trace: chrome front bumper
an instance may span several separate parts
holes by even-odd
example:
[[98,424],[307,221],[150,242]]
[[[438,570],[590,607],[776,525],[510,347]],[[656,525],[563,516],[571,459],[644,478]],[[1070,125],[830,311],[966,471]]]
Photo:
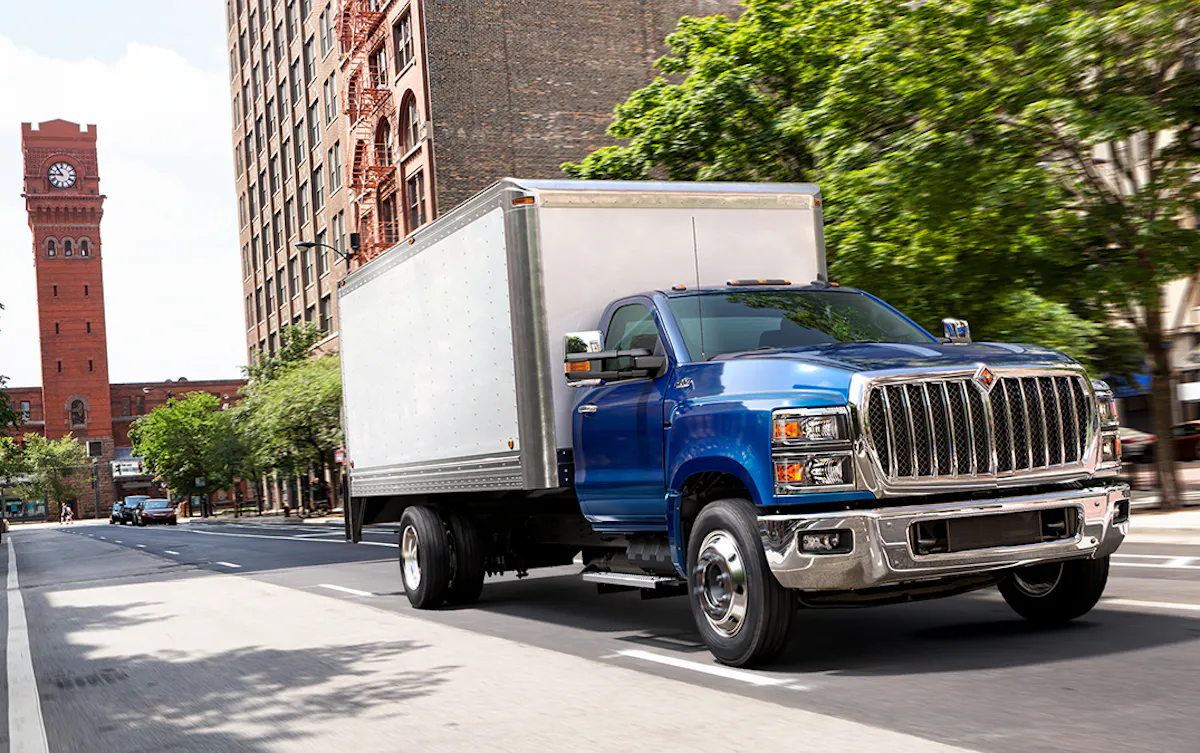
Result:
[[[858,590],[898,583],[975,574],[1056,560],[1103,557],[1115,551],[1128,533],[1129,485],[1114,482],[1107,485],[1028,496],[814,514],[767,515],[758,518],[759,529],[770,569],[783,586],[793,589],[817,591]],[[1076,508],[1079,517],[1074,537],[1055,541],[936,554],[917,555],[912,545],[910,531],[914,523],[1055,509]],[[817,554],[800,551],[800,534],[839,529],[853,532],[853,546],[850,552]]]

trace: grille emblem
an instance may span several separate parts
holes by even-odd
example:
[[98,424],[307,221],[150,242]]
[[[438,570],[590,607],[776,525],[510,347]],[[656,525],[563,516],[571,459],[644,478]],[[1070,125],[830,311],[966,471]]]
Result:
[[996,380],[995,375],[984,365],[981,363],[973,377],[975,381],[983,387],[985,392],[990,394]]

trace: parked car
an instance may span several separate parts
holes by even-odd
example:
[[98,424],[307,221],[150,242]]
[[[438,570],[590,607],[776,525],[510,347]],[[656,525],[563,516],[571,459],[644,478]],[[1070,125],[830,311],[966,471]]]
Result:
[[136,525],[146,525],[152,523],[165,523],[173,525],[177,524],[177,514],[174,505],[168,499],[148,499],[139,503],[139,507],[136,517]]
[[112,507],[110,518],[110,524],[116,524],[122,521],[122,511],[124,503],[121,501],[116,501]]
[[1119,432],[1123,458],[1128,462],[1147,462],[1152,455],[1152,449],[1156,439],[1155,435],[1126,427],[1121,427]]
[[123,524],[137,524],[140,505],[149,497],[127,497],[124,501],[122,507],[122,515],[120,521]]
[[1200,455],[1197,450],[1200,445],[1200,421],[1189,421],[1173,426],[1173,436],[1175,444],[1176,459],[1185,461],[1196,460]]

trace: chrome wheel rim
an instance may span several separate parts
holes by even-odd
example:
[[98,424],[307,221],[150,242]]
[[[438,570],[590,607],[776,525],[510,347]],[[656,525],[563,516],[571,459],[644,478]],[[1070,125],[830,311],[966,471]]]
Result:
[[693,592],[710,627],[721,636],[727,638],[734,637],[742,628],[748,608],[748,591],[743,558],[735,539],[727,531],[717,530],[707,534],[701,543],[694,573]]
[[1029,596],[1037,598],[1044,597],[1053,591],[1060,581],[1063,571],[1063,563],[1057,563],[1024,568],[1013,573],[1013,581],[1021,591]]
[[419,559],[419,539],[415,528],[410,525],[404,529],[401,539],[401,554],[402,570],[406,587],[410,590],[415,590],[419,587],[421,580],[421,573]]

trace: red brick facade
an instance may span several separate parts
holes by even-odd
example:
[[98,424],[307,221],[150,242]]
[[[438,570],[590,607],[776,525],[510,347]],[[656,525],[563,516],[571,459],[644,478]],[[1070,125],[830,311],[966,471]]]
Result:
[[[126,494],[154,494],[163,492],[146,477],[114,481],[110,463],[131,446],[127,433],[133,420],[165,402],[169,396],[204,391],[234,400],[243,380],[118,384],[109,383],[100,232],[104,195],[100,193],[95,127],[56,120],[39,124],[22,123],[22,146],[24,157],[24,190],[36,272],[43,386],[7,389],[10,403],[27,416],[18,434],[35,433],[54,439],[71,434],[85,444],[98,466],[100,512]],[[75,510],[83,518],[95,514],[96,494],[82,494]]]

